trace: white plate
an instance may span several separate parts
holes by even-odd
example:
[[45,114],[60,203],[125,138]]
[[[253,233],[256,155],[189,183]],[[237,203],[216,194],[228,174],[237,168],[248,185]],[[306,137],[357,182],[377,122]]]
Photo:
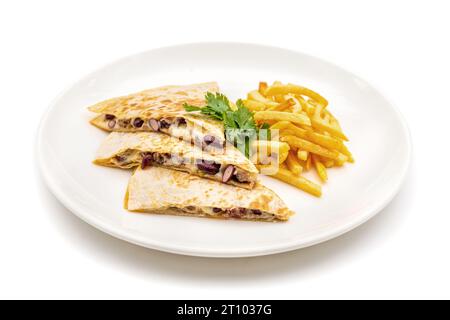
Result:
[[[362,79],[334,65],[313,57],[284,49],[242,43],[202,43],[176,46],[153,50],[122,59],[98,70],[76,83],[54,101],[42,121],[38,138],[38,157],[43,176],[50,189],[64,205],[82,219],[101,230],[126,241],[154,249],[188,255],[219,257],[239,257],[271,254],[306,247],[338,236],[365,222],[386,206],[398,191],[407,171],[411,146],[407,126],[397,110],[376,90]],[[324,95],[330,102],[329,108],[337,116],[350,140],[349,146],[355,155],[356,163],[329,170],[329,181],[323,188],[323,197],[318,199],[290,186],[267,177],[262,178],[266,185],[276,191],[297,214],[287,223],[265,223],[137,214],[124,211],[122,203],[130,172],[91,165],[95,151],[106,134],[88,124],[89,114],[86,110],[87,106],[104,99],[162,85],[217,81],[224,93],[234,100],[255,89],[260,80],[291,82],[309,87]]]

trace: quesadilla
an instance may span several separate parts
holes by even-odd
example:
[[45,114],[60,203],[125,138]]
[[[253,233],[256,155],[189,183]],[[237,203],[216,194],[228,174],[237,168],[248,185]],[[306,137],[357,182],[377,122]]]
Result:
[[257,180],[258,171],[252,162],[233,146],[228,144],[222,149],[215,152],[206,152],[196,146],[179,139],[159,133],[153,132],[125,133],[121,132],[112,132],[101,145],[97,153],[94,163],[101,165],[127,169],[139,166],[143,168],[150,166],[161,166],[186,172],[206,178],[241,187],[251,189]]
[[220,147],[225,144],[224,129],[222,122],[211,119],[203,115],[186,112],[183,106],[186,103],[193,106],[203,107],[206,103],[205,96],[207,92],[215,93],[219,91],[218,84],[214,82],[205,83],[182,86],[166,86],[147,90],[125,96],[109,99],[98,103],[88,108],[90,111],[100,114],[91,120],[91,124],[107,131],[130,132],[138,132],[147,131],[160,132],[180,138],[203,147],[209,146]]
[[138,168],[130,180],[124,202],[125,208],[130,211],[163,214],[218,218],[231,218],[248,220],[271,221],[286,221],[293,213],[275,193],[261,184],[257,184],[253,190],[248,190],[193,176],[183,172],[157,167],[150,167],[145,169]]

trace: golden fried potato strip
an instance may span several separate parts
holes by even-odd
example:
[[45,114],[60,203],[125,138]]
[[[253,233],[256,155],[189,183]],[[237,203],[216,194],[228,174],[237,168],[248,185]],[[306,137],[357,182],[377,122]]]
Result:
[[315,107],[314,113],[310,118],[313,128],[321,131],[330,133],[332,136],[348,141],[348,139],[343,132],[338,121],[328,112],[323,112],[324,106],[318,103]]
[[347,157],[335,150],[329,150],[311,142],[291,135],[281,136],[281,141],[286,142],[290,145],[310,152],[319,155],[335,160],[342,161],[346,162]]
[[266,98],[256,90],[249,92],[247,96],[247,100],[252,100],[264,103],[267,107],[274,107],[278,106],[278,103]]
[[312,161],[317,172],[320,178],[323,182],[326,182],[328,178],[326,168],[324,164],[322,163],[317,155],[313,154],[312,157]]
[[287,124],[283,123],[283,128],[280,128],[280,130],[287,129],[286,131],[300,138],[305,139],[322,146],[326,148],[333,149],[340,151],[344,154],[345,147],[342,140],[337,139],[332,137],[317,133],[311,130],[306,130],[298,127],[292,124]]
[[268,120],[283,121],[290,121],[290,122],[302,125],[311,126],[311,122],[307,115],[301,114],[297,114],[285,112],[275,111],[259,111],[254,114],[254,118],[256,122],[260,122]]
[[257,160],[253,162],[265,164],[265,160],[266,162],[272,158],[273,161],[274,156],[277,156],[278,164],[280,164],[284,162],[288,156],[290,147],[287,143],[278,141],[264,140],[255,140],[252,144],[252,155],[257,154]]
[[298,176],[301,173],[303,169],[297,157],[293,151],[290,151],[285,162],[290,172],[291,171],[294,175]]
[[259,82],[258,91],[261,95],[264,95],[264,93],[267,89],[268,88],[268,84],[265,82]]
[[300,148],[297,152],[297,156],[299,160],[306,161],[308,157],[308,151],[302,150]]
[[265,104],[261,102],[253,100],[243,100],[244,105],[250,110],[255,112],[256,111],[262,111],[266,109],[267,108]]
[[328,105],[328,101],[318,93],[314,91],[304,87],[292,84],[283,85],[281,84],[274,84],[267,88],[264,93],[265,97],[280,95],[292,94],[299,95],[303,95],[308,97],[318,102],[326,107]]
[[317,197],[320,197],[322,193],[321,186],[307,179],[302,176],[296,176],[289,171],[281,167],[276,174],[271,176],[275,178],[284,182],[292,185],[296,187]]

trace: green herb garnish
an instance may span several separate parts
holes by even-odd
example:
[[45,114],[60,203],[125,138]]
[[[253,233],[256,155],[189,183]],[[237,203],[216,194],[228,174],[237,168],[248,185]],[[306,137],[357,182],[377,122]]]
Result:
[[267,130],[266,138],[270,141],[270,132],[268,124],[264,124],[259,128],[257,127],[251,111],[247,108],[245,106],[242,100],[236,101],[237,110],[232,110],[228,98],[224,95],[220,93],[212,93],[208,92],[205,97],[207,104],[203,107],[192,106],[185,103],[184,107],[186,111],[191,112],[198,111],[203,114],[211,117],[224,123],[225,133],[226,139],[235,146],[249,158],[251,140],[252,141],[257,138],[260,129],[264,129]]
[[223,114],[228,111],[231,110],[230,107],[228,98],[224,95],[219,93],[214,94],[209,92],[204,96],[208,104],[204,107],[200,107],[189,105],[185,103],[184,106],[185,110],[189,112],[195,111],[199,111],[203,114],[210,116],[218,120],[223,121]]

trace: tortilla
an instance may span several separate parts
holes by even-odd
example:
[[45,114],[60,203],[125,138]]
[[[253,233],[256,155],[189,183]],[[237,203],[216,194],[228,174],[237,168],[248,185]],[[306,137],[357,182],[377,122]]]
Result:
[[205,96],[206,92],[219,92],[218,84],[214,82],[180,86],[166,86],[147,90],[125,96],[110,99],[98,103],[88,108],[90,111],[100,114],[91,120],[91,124],[106,131],[131,132],[156,131],[177,137],[198,145],[206,145],[223,146],[225,142],[223,124],[204,115],[189,113],[184,110],[184,103],[200,107],[206,105]]
[[121,132],[112,132],[101,145],[97,153],[94,163],[101,165],[127,169],[139,166],[145,167],[151,165],[167,167],[221,182],[249,189],[253,188],[257,180],[258,171],[252,162],[233,146],[228,144],[223,149],[212,152],[206,152],[201,149],[182,140],[164,134],[153,132],[125,133]]
[[253,190],[249,190],[193,176],[183,172],[157,167],[150,167],[145,169],[138,168],[130,179],[124,203],[125,208],[130,211],[162,214],[217,218],[231,218],[247,220],[268,221],[286,221],[294,213],[286,207],[285,203],[272,191],[261,184],[257,184]]

